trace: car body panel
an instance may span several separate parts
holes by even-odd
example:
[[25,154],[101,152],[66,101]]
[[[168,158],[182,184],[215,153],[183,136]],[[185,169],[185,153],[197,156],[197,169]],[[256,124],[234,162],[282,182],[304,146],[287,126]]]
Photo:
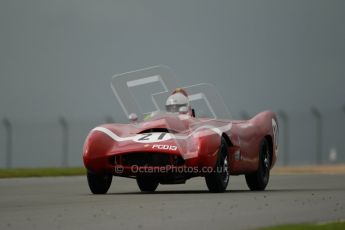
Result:
[[[132,164],[133,159],[139,162],[149,156],[152,165],[145,164],[140,166],[141,168],[162,166],[159,161],[164,165],[170,165],[175,160],[181,162],[175,167],[196,167],[200,169],[204,167],[214,167],[217,160],[217,156],[222,136],[227,140],[228,146],[228,157],[230,161],[230,174],[245,174],[256,171],[258,167],[259,147],[263,138],[267,138],[271,146],[272,157],[271,168],[275,164],[277,152],[278,124],[276,115],[270,111],[264,111],[249,120],[244,121],[232,120],[197,118],[184,114],[162,114],[141,122],[126,124],[105,124],[97,127],[91,130],[85,141],[83,153],[83,159],[85,167],[91,171],[99,173],[106,172],[114,175],[131,177],[137,175],[131,171],[130,165],[125,165],[126,162]],[[198,171],[190,174],[189,177],[198,176],[202,176],[204,172]],[[115,170],[120,166],[122,170],[121,172]]]

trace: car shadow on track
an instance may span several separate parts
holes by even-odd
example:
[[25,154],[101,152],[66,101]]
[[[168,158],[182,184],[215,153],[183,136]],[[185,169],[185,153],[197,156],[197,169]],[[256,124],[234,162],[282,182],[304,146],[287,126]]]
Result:
[[[238,193],[242,194],[246,193],[251,194],[255,194],[276,193],[280,193],[301,192],[315,192],[343,190],[344,189],[340,189],[316,188],[315,189],[309,188],[294,189],[288,188],[290,189],[269,189],[264,191],[260,191],[240,190],[242,189],[236,190],[228,190],[223,193],[236,194]],[[166,191],[145,192],[136,191],[130,192],[112,192],[105,195],[148,195],[161,194],[161,195],[168,194],[166,195],[173,194],[217,194],[218,193],[213,193],[211,193],[207,190],[164,190]]]
[[[173,194],[218,194],[216,193],[211,193],[207,190],[168,190],[166,191],[145,192],[141,192],[139,191],[133,192],[120,192],[108,193],[108,195],[146,195],[153,194],[151,195],[158,194],[168,194],[166,195]],[[246,190],[228,190],[223,193],[253,193],[252,191]],[[217,193],[220,194],[222,193]]]

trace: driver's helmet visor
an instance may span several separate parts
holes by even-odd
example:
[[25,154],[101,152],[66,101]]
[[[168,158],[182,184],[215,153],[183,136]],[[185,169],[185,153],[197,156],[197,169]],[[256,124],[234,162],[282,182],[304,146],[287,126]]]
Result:
[[180,111],[178,110],[182,107],[187,107],[187,104],[172,104],[170,105],[166,105],[166,110],[167,112],[176,113]]

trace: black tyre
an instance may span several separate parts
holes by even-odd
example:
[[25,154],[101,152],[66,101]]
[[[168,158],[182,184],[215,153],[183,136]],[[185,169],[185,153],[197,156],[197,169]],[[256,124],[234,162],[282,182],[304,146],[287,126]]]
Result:
[[142,192],[154,192],[158,186],[159,182],[157,178],[151,175],[138,175],[136,178],[137,183],[139,187]]
[[259,166],[257,171],[253,173],[245,175],[246,181],[249,188],[253,191],[260,191],[265,190],[266,187],[268,183],[270,174],[271,158],[270,150],[269,145],[266,139],[263,139],[260,146],[259,161]]
[[88,184],[90,189],[93,194],[106,194],[112,182],[112,179],[113,175],[109,174],[98,174],[88,171],[87,174],[87,178]]
[[227,144],[224,138],[221,139],[221,144],[219,149],[217,162],[215,168],[213,172],[205,176],[205,180],[208,188],[210,192],[219,193],[224,192],[228,186],[230,173],[229,170],[229,164],[228,157]]

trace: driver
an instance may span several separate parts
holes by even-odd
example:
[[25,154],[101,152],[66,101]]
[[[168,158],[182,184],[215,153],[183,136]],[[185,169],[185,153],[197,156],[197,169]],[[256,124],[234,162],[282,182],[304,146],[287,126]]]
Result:
[[181,107],[186,107],[187,111],[188,114],[192,115],[193,113],[191,108],[190,105],[187,92],[184,90],[180,88],[177,88],[168,98],[166,102],[166,111],[168,112],[175,113],[179,113]]

